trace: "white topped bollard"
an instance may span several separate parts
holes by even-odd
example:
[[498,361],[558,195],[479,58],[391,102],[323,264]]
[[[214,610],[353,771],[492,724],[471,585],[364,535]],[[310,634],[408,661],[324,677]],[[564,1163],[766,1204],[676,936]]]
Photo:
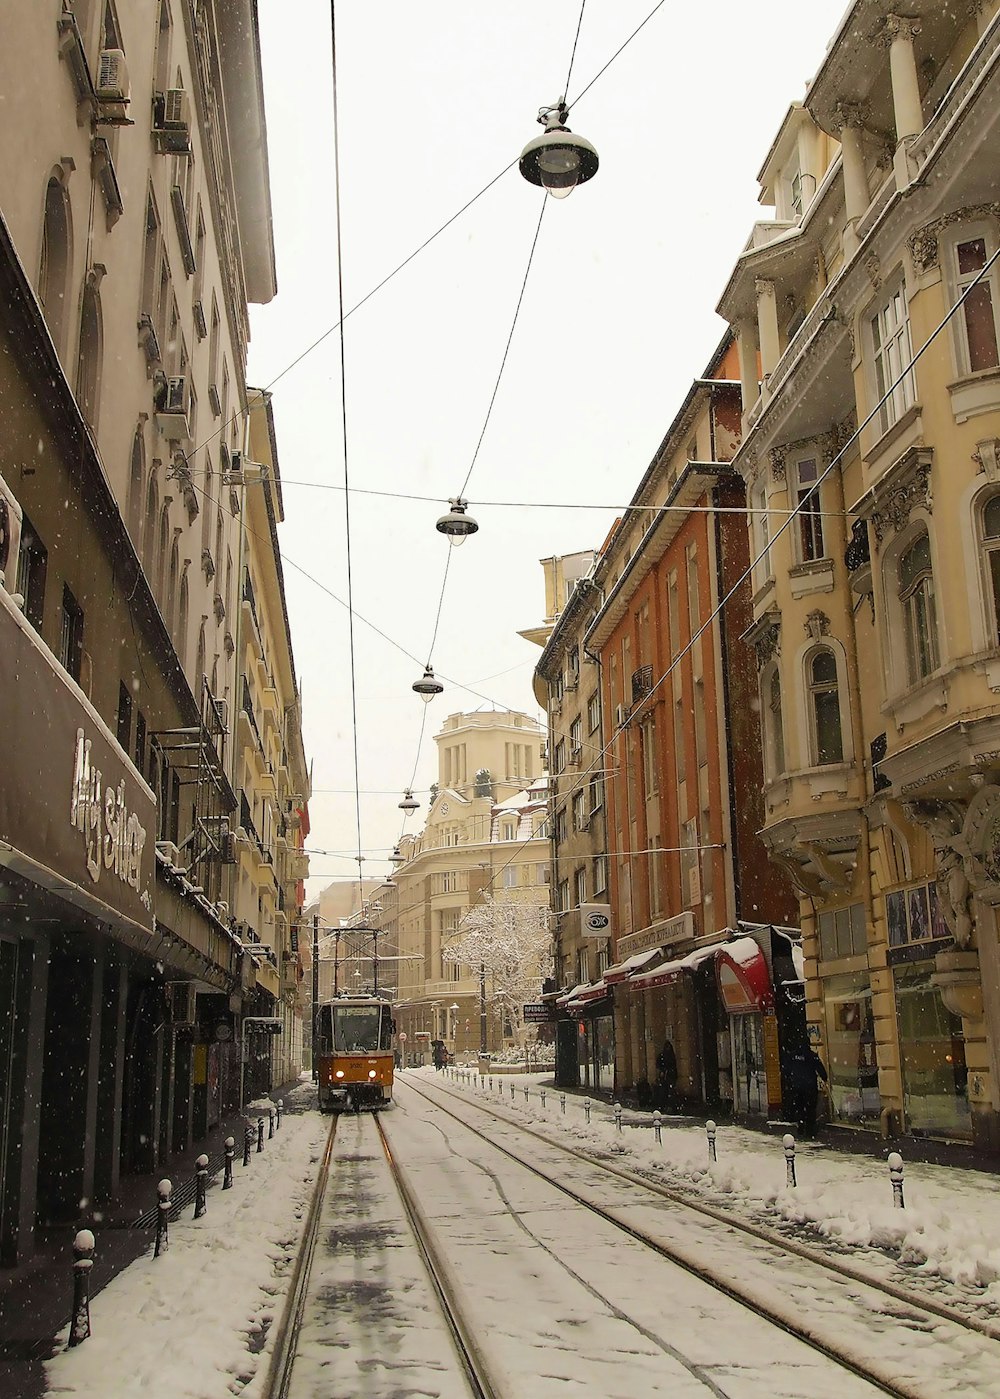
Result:
[[706,1121],[706,1131],[708,1146],[709,1161],[713,1163],[717,1161],[717,1150],[716,1145],[717,1125],[713,1120]]
[[619,1102],[615,1102],[613,1106],[616,1130],[620,1135],[622,1132],[622,1107]]
[[515,1085],[513,1081],[510,1081],[509,1087],[511,1102],[513,1103],[515,1096]]
[[524,1088],[524,1093],[525,1103],[528,1104],[529,1100],[529,1085],[525,1083]]
[[903,1160],[899,1152],[893,1152],[888,1155],[887,1161],[893,1193],[893,1202],[895,1207],[904,1209],[903,1180]]
[[652,1116],[656,1144],[661,1144],[662,1122],[660,1111],[655,1109]]
[[75,1347],[91,1336],[89,1300],[90,1279],[95,1245],[95,1235],[87,1228],[76,1233],[73,1244],[73,1307],[68,1346]]
[[539,1094],[540,1098],[541,1106],[544,1111],[546,1104],[546,1092],[545,1088],[540,1088]]
[[169,1215],[172,1208],[172,1184],[170,1180],[165,1178],[158,1183],[157,1188],[158,1201],[157,1206],[157,1224],[154,1251],[154,1258],[158,1257],[169,1247],[169,1236],[168,1231]]
[[491,1074],[488,1078],[488,1082],[489,1090],[492,1094],[493,1088],[493,1078]]
[[592,1104],[589,1097],[584,1099],[583,1106],[586,1122],[589,1127],[591,1119]]
[[202,1153],[196,1159],[195,1165],[196,1169],[195,1180],[194,1219],[200,1218],[206,1213],[207,1205],[207,1192],[209,1157]]
[[786,1184],[791,1187],[797,1187],[795,1159],[796,1144],[794,1136],[790,1133],[784,1135],[782,1141],[786,1163]]

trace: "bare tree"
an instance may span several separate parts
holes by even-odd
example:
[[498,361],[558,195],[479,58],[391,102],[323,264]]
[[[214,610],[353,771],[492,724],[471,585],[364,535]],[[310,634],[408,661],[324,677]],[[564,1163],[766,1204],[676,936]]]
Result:
[[458,938],[442,951],[443,961],[467,966],[484,980],[488,999],[497,1018],[510,1024],[518,1038],[523,1027],[523,1004],[538,999],[543,981],[552,971],[552,948],[548,907],[529,903],[500,902],[488,893],[460,922]]

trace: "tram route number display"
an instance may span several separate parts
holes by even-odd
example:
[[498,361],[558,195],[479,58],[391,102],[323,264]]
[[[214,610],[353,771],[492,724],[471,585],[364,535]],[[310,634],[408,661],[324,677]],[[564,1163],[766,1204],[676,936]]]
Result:
[[540,1003],[523,1004],[523,1020],[525,1024],[541,1024],[548,1023],[552,1017],[549,1005],[541,1001]]

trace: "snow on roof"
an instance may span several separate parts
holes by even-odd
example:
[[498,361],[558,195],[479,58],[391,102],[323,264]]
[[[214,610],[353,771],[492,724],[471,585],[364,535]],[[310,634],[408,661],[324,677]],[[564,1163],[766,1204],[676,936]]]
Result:
[[761,955],[761,947],[756,939],[749,936],[744,936],[724,945],[723,950],[728,957],[742,967],[750,965]]

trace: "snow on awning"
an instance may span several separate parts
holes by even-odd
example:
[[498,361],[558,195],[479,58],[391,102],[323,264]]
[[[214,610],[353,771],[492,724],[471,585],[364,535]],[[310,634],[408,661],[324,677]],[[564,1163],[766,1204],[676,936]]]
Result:
[[719,992],[729,1014],[741,1014],[767,1012],[773,1009],[774,998],[768,965],[759,944],[753,937],[745,936],[726,944],[720,951],[716,964],[716,976]]
[[629,980],[631,984],[645,990],[672,984],[686,973],[693,972],[704,962],[715,957],[720,950],[730,945],[724,942],[717,942],[705,947],[699,948],[683,958],[665,962],[647,971],[632,975]]
[[587,985],[577,990],[573,997],[573,1005],[586,1004],[601,999],[607,995],[608,987],[603,977],[599,981]]
[[630,977],[635,972],[649,966],[650,962],[662,956],[662,949],[655,948],[638,953],[627,959],[608,967],[604,974],[604,980],[609,985],[616,984]]
[[589,983],[581,983],[570,990],[559,993],[556,999],[556,1005],[565,1005],[586,989]]

